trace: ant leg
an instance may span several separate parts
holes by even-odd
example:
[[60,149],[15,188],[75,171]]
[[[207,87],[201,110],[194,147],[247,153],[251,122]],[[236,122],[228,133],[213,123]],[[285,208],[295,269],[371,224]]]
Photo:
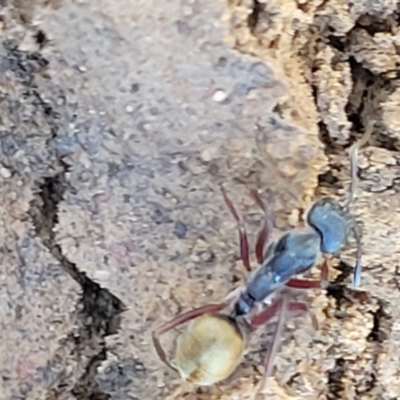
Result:
[[[259,326],[264,324],[270,320],[276,313],[281,305],[281,300],[276,300],[268,307],[252,317],[251,320],[251,324],[255,326]],[[291,302],[287,304],[287,309],[290,313],[294,313],[300,311],[309,314],[311,319],[312,324],[316,331],[318,328],[318,322],[316,317],[314,313],[309,309],[308,305],[302,302]]]
[[256,203],[262,210],[264,214],[263,221],[263,226],[258,234],[255,249],[256,258],[258,263],[261,265],[265,258],[264,255],[264,250],[265,246],[269,239],[269,235],[272,229],[272,224],[271,219],[268,215],[266,207],[259,194],[256,190],[248,188],[251,196]]
[[319,326],[318,321],[314,313],[310,311],[308,306],[304,303],[300,302],[289,302],[288,304],[285,296],[282,298],[275,301],[272,305],[253,317],[250,322],[255,325],[261,325],[265,323],[274,316],[279,308],[280,310],[279,317],[272,341],[271,347],[268,352],[264,364],[264,373],[260,381],[256,395],[264,389],[267,378],[271,375],[273,366],[273,361],[278,351],[281,337],[283,333],[285,318],[287,312],[306,312],[310,315],[314,329],[317,330]]
[[329,273],[327,261],[325,260],[321,268],[321,274],[319,280],[312,280],[293,278],[289,280],[286,284],[287,287],[298,289],[325,289],[328,285],[328,273]]
[[288,304],[285,296],[282,298],[274,301],[271,306],[270,306],[258,314],[252,317],[251,323],[256,326],[262,325],[272,318],[280,308],[280,313],[277,325],[274,334],[271,347],[269,350],[264,363],[264,373],[260,382],[256,395],[264,389],[266,380],[272,373],[273,361],[279,349],[280,338],[283,333],[285,318],[285,314],[288,312],[306,312],[310,315],[314,329],[317,330],[319,326],[318,321],[314,313],[310,311],[308,306],[304,303],[298,302],[289,302]]
[[353,199],[357,188],[357,161],[359,148],[367,143],[371,137],[375,121],[369,121],[364,133],[360,140],[353,145],[350,150],[350,159],[351,179],[350,186],[348,192],[348,197],[345,204],[343,206],[344,210],[348,210]]
[[225,302],[225,303],[210,304],[182,313],[175,317],[171,320],[165,323],[152,332],[152,338],[155,349],[159,358],[163,362],[172,369],[176,371],[176,368],[169,362],[166,354],[160,343],[159,336],[164,333],[182,324],[198,317],[206,313],[211,313],[218,312],[225,308],[229,304]]
[[310,316],[312,324],[314,329],[317,330],[319,329],[319,324],[316,316],[315,313],[310,310],[307,304],[300,302],[290,302],[288,306],[288,311],[292,312],[301,311],[302,313],[306,313]]
[[353,283],[352,281],[353,288],[360,286],[361,280],[361,273],[362,269],[361,262],[361,236],[359,230],[355,225],[352,230],[353,232],[354,237],[356,241],[357,252],[356,255],[356,264],[354,269],[353,278]]
[[304,289],[321,288],[321,281],[319,280],[309,280],[293,278],[289,280],[286,284],[286,286],[291,288],[298,289]]
[[329,283],[329,270],[328,261],[325,259],[323,264],[321,268],[320,275],[321,284],[321,288],[325,289],[328,287]]
[[273,337],[271,345],[267,353],[264,364],[264,373],[261,379],[257,390],[257,394],[261,392],[264,388],[266,383],[267,378],[272,374],[273,362],[276,355],[279,349],[280,343],[280,339],[283,333],[284,326],[287,309],[287,301],[286,296],[283,296],[281,300],[279,305],[280,311],[278,320]]
[[272,318],[276,313],[280,307],[283,300],[279,299],[277,300],[276,300],[270,305],[260,312],[252,316],[250,320],[251,324],[255,326],[259,326],[264,324]]
[[222,193],[226,204],[237,224],[238,232],[239,230],[240,248],[241,258],[244,266],[246,270],[250,272],[251,270],[249,252],[249,247],[247,233],[242,219],[241,219],[232,202],[227,195],[225,189],[221,186]]
[[261,264],[264,260],[264,248],[266,243],[268,242],[270,229],[270,224],[266,216],[263,219],[263,225],[260,231],[257,236],[256,244],[255,249],[256,259],[259,264]]

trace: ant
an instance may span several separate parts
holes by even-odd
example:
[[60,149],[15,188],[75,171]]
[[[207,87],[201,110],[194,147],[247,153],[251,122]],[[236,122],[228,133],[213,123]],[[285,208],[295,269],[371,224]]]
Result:
[[[267,246],[271,228],[271,223],[263,203],[257,191],[250,190],[251,196],[264,212],[263,225],[257,236],[255,248],[255,252],[258,268],[251,272],[248,238],[244,224],[227,194],[222,187],[224,200],[236,222],[239,235],[241,260],[249,274],[245,285],[230,293],[224,302],[206,305],[180,314],[154,331],[152,335],[154,345],[159,358],[188,382],[200,386],[210,386],[229,377],[240,363],[244,353],[248,336],[252,328],[265,324],[278,313],[278,319],[271,345],[264,362],[264,372],[256,394],[264,387],[266,379],[272,374],[273,360],[278,350],[280,337],[282,336],[287,313],[308,312],[312,319],[314,329],[319,327],[315,316],[305,303],[288,301],[287,290],[294,289],[326,288],[328,281],[328,267],[326,259],[322,266],[319,280],[298,279],[293,277],[303,274],[316,265],[324,254],[337,255],[346,246],[351,233],[355,238],[357,247],[356,262],[353,279],[353,287],[359,286],[361,273],[361,242],[354,218],[348,211],[356,190],[358,149],[368,142],[372,133],[373,123],[369,123],[362,138],[350,148],[351,180],[347,202],[342,205],[332,198],[326,197],[314,202],[306,216],[307,227],[295,228],[285,233],[276,241]],[[158,339],[160,335],[188,321],[192,321],[177,340],[174,361],[170,362]]]

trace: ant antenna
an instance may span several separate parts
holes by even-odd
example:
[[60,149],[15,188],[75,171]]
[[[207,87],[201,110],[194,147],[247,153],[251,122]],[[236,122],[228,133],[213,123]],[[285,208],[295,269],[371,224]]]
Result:
[[376,121],[371,120],[368,124],[364,133],[360,140],[353,145],[350,149],[350,154],[351,176],[351,182],[349,188],[349,193],[346,202],[343,207],[346,210],[348,210],[353,200],[355,192],[357,188],[357,164],[358,152],[360,148],[368,142],[371,136],[375,122]]
[[360,286],[361,280],[361,269],[362,271],[361,262],[361,239],[359,230],[357,226],[354,226],[352,229],[353,235],[355,239],[356,243],[356,264],[354,269],[353,278],[352,284],[354,288]]

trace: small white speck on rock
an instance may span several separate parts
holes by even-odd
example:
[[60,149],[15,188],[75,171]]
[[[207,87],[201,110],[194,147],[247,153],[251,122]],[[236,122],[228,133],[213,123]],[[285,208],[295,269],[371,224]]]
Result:
[[209,162],[218,155],[215,153],[217,152],[217,148],[215,147],[208,147],[202,151],[200,156],[203,161],[205,162]]
[[100,270],[96,270],[94,273],[94,279],[96,280],[103,281],[107,281],[109,279],[110,275],[109,271]]
[[3,178],[7,179],[11,177],[11,175],[12,175],[10,170],[4,167],[1,167],[0,170],[0,174]]
[[212,97],[213,101],[218,102],[218,103],[222,102],[227,99],[228,95],[227,94],[224,90],[219,89],[215,91]]

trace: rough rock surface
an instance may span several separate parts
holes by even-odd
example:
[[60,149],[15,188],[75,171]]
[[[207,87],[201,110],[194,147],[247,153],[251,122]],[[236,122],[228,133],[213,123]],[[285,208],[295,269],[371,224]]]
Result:
[[[353,209],[363,230],[363,281],[358,292],[349,287],[355,253],[351,246],[330,269],[332,285],[325,291],[314,291],[306,296],[321,325],[314,333],[306,317],[290,322],[264,397],[271,399],[392,399],[400,396],[399,354],[400,326],[398,269],[400,146],[396,115],[400,100],[397,84],[399,17],[396,1],[287,0],[175,1],[162,2],[130,0],[66,1],[9,1],[1,1],[0,102],[1,257],[0,282],[1,307],[0,360],[3,390],[0,399],[250,399],[259,376],[271,325],[258,331],[249,344],[249,353],[232,379],[208,389],[188,388],[158,360],[151,345],[151,330],[180,311],[221,299],[237,286],[241,267],[236,227],[222,199],[220,187],[222,183],[246,220],[250,237],[253,241],[262,214],[247,194],[243,181],[259,190],[274,218],[274,235],[299,224],[303,211],[321,194],[344,196],[349,180],[348,146],[362,133],[370,119],[376,120],[372,141],[360,153],[360,183]],[[164,341],[171,350],[173,334]]]

